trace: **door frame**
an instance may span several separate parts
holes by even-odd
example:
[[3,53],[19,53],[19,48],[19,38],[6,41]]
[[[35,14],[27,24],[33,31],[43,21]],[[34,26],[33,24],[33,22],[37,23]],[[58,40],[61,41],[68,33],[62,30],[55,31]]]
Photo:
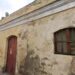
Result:
[[[9,43],[8,45],[9,41],[9,39],[13,37],[15,37],[16,38],[16,42],[17,42],[17,37],[18,36],[12,35],[11,35],[7,37],[6,44],[7,45],[6,50],[6,61],[5,68],[5,72],[7,72],[7,65],[8,53],[9,49],[8,48]],[[15,60],[16,58],[15,62],[15,66],[14,75],[16,71],[16,67],[17,55],[17,43],[16,43],[16,53]]]

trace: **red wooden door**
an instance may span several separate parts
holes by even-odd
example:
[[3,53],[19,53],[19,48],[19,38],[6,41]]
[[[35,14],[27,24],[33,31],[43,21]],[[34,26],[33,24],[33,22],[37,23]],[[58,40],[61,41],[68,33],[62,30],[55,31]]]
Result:
[[16,61],[16,56],[17,44],[17,38],[14,36],[10,37],[8,39],[8,48],[7,57],[6,70],[9,74],[14,75],[15,71]]

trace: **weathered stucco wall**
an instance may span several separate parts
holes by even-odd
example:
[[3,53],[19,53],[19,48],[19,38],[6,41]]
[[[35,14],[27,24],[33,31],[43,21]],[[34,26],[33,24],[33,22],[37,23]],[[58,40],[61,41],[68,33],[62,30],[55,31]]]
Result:
[[30,22],[27,24],[22,25],[6,30],[0,32],[0,64],[2,68],[5,65],[6,61],[7,45],[7,37],[11,35],[16,35],[18,37],[17,54],[16,68],[16,72],[18,71],[21,73],[19,74],[26,75],[24,74],[29,75],[73,75],[74,71],[75,71],[74,66],[75,68],[74,62],[75,64],[75,57],[70,55],[64,55],[54,54],[54,37],[53,35],[55,31],[65,28],[70,27],[75,27],[75,8],[74,8],[58,13],[54,14],[50,16],[44,17],[40,19]]
[[[74,64],[75,63],[75,57],[70,55],[60,55],[60,54],[54,54],[54,37],[53,34],[54,34],[54,32],[56,32],[57,30],[63,29],[63,28],[68,28],[68,27],[75,27],[75,15],[74,14],[75,13],[75,8],[73,8],[50,16],[48,16],[32,22],[30,22],[30,24],[26,25],[22,28],[22,31],[21,31],[21,37],[20,37],[21,42],[20,43],[21,44],[21,47],[19,49],[21,48],[21,49],[26,49],[27,50],[27,54],[28,54],[27,57],[28,57],[28,55],[29,55],[29,59],[27,60],[25,57],[24,61],[28,62],[29,64],[27,64],[24,62],[24,65],[20,67],[25,71],[20,73],[23,73],[23,75],[25,74],[27,74],[27,75],[72,75],[72,74],[75,74],[74,72],[75,71],[75,65]],[[40,60],[39,61],[40,64],[38,64],[39,67],[38,67],[38,69],[36,70],[37,67],[35,67],[35,65],[34,66],[33,65],[31,69],[29,68],[29,69],[27,69],[27,71],[26,71],[26,67],[29,67],[27,65],[31,64],[29,63],[29,59],[31,60],[31,59],[35,59],[37,55]],[[27,49],[25,47],[26,47],[25,45],[25,42],[27,43]],[[32,61],[30,61],[30,62],[32,62],[32,65],[34,63],[36,64],[36,62],[32,62]],[[32,53],[29,55],[29,52],[32,51],[33,53]],[[22,62],[23,60],[19,62]],[[26,65],[25,67],[24,65]],[[20,54],[19,54],[21,56]],[[19,50],[20,51],[20,50]],[[22,65],[22,64],[21,64]],[[29,66],[30,67],[30,66]],[[24,69],[23,68],[24,68]],[[33,69],[33,70],[32,70]],[[36,72],[36,73],[35,73]]]

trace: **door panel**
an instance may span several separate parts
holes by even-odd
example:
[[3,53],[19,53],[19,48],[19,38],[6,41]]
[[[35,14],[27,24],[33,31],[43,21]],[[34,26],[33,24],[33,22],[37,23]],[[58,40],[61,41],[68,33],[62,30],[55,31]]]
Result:
[[16,56],[17,44],[17,38],[14,36],[10,37],[9,36],[8,42],[8,46],[7,59],[6,67],[6,71],[11,74],[14,75],[15,71],[16,61]]

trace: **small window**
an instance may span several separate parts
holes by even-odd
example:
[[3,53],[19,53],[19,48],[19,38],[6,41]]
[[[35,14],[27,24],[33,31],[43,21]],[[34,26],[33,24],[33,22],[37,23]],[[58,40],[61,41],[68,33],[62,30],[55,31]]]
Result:
[[64,29],[56,32],[54,33],[54,37],[55,49],[55,53],[58,54],[63,54],[74,55],[75,53],[75,28],[67,28],[69,29]]

